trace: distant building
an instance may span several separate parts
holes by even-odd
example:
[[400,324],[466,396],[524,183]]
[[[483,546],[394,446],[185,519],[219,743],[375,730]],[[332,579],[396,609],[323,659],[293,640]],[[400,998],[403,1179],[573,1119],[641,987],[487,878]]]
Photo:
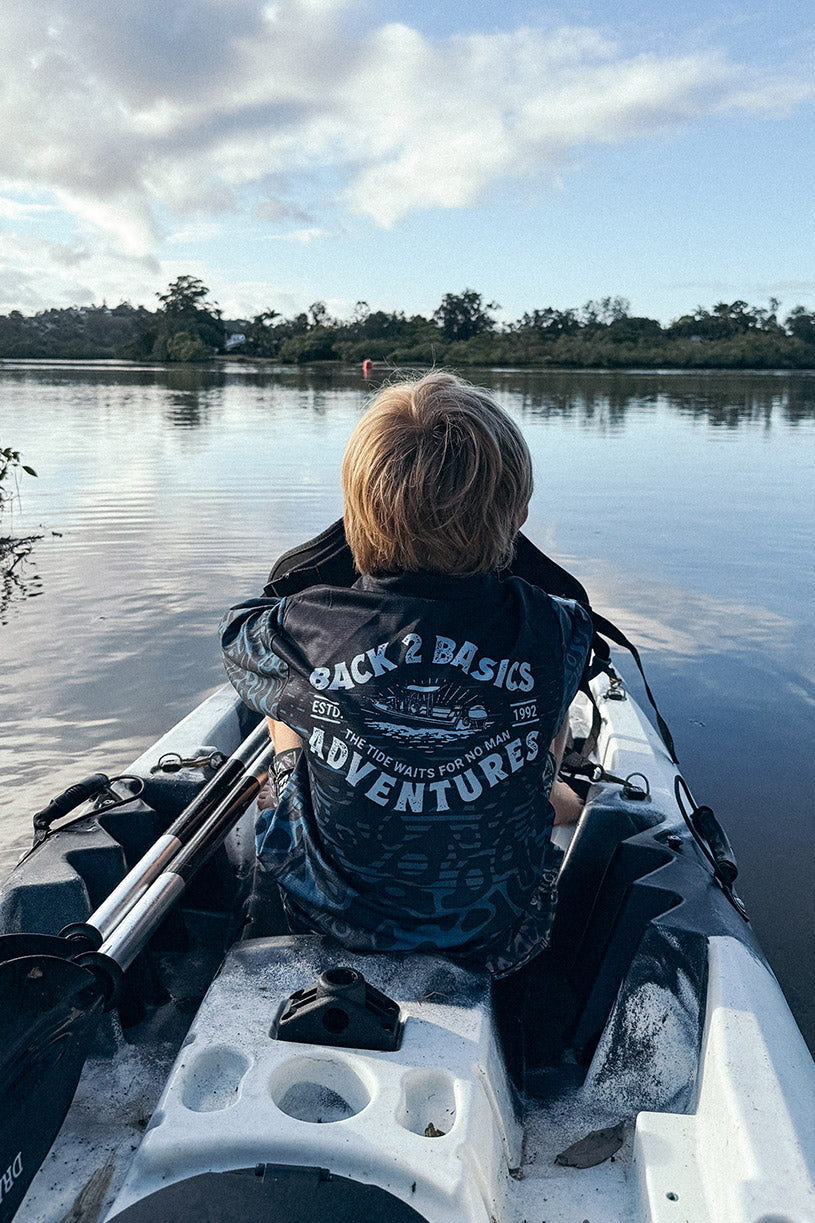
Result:
[[227,338],[225,342],[225,349],[228,351],[245,343],[246,339],[246,335],[243,333],[232,333]]

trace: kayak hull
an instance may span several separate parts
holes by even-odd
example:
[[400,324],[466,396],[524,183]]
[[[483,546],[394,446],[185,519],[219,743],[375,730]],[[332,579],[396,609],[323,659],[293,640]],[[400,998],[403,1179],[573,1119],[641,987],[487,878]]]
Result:
[[[647,778],[647,795],[604,780],[592,784],[578,829],[557,835],[564,851],[553,945],[517,983],[494,988],[486,976],[432,955],[353,955],[319,936],[289,936],[255,868],[251,809],[127,973],[121,1003],[101,1024],[69,1115],[16,1217],[22,1223],[60,1223],[65,1217],[108,1219],[120,1223],[229,1217],[365,1223],[367,1219],[411,1223],[519,1223],[530,1219],[720,1223],[815,1220],[815,1066],[750,928],[724,894],[686,827],[675,797],[677,768],[636,702],[602,676],[592,682],[602,723],[595,759],[610,775]],[[252,728],[253,716],[223,688],[158,741],[128,770],[145,779],[144,795],[121,808],[92,810],[52,834],[0,888],[0,932],[55,935],[66,923],[83,921],[207,779],[199,769],[164,776],[153,767],[169,751],[196,760],[204,745],[229,755]],[[276,1039],[276,1023],[288,999],[337,966],[355,969],[399,1006],[404,1028],[398,1049],[379,1051]],[[571,712],[575,739],[585,733],[588,711],[578,703]]]

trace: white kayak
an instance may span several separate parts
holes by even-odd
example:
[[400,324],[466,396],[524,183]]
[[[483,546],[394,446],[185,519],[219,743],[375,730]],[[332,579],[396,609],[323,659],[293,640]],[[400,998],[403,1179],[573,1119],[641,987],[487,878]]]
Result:
[[[618,680],[602,674],[591,682],[602,723],[593,756],[598,768],[576,831],[557,834],[564,850],[553,948],[540,957],[540,982],[532,998],[497,1007],[488,977],[436,956],[352,955],[320,936],[283,934],[254,870],[252,807],[168,912],[163,924],[128,968],[118,1004],[103,1015],[66,1119],[15,1216],[19,1223],[213,1223],[217,1222],[356,1223],[813,1223],[815,1219],[815,1065],[739,904],[682,817],[693,805],[658,734]],[[252,727],[254,716],[224,687],[169,732],[128,771],[144,783],[142,796],[112,807],[105,800],[47,836],[0,888],[0,933],[57,933],[70,923],[84,922],[199,789],[221,756],[233,753]],[[580,746],[592,722],[589,702],[579,696],[571,711],[574,740]],[[18,1175],[14,1158],[0,1173],[0,1210]],[[113,786],[126,800],[134,782]]]

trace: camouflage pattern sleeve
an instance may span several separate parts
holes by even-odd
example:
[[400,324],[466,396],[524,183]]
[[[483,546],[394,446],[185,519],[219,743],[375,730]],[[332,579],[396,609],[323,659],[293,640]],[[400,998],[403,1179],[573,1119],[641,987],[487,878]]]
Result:
[[229,610],[220,624],[220,634],[227,676],[245,703],[251,708],[273,718],[278,718],[278,704],[289,675],[289,666],[276,650],[276,640],[281,630],[285,599],[263,598],[247,601]]

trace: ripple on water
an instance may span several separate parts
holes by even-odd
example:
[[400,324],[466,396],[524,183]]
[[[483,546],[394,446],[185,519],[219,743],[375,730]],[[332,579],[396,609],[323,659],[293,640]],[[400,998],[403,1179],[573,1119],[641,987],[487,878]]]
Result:
[[[43,523],[45,532],[28,561],[25,588],[3,613],[0,631],[0,742],[6,775],[0,789],[0,870],[30,838],[30,815],[66,786],[92,770],[118,772],[224,677],[215,632],[223,608],[260,590],[274,557],[321,529],[340,514],[339,464],[345,442],[370,393],[355,370],[137,367],[125,364],[0,364],[4,425],[39,478],[23,482],[12,525],[22,533]],[[594,601],[637,637],[693,789],[717,808],[744,863],[745,892],[766,950],[815,1040],[815,934],[806,869],[814,850],[808,777],[800,756],[813,737],[812,640],[815,456],[815,377],[799,375],[566,374],[503,370],[477,374],[521,423],[533,453],[537,482],[527,532],[585,582]]]

